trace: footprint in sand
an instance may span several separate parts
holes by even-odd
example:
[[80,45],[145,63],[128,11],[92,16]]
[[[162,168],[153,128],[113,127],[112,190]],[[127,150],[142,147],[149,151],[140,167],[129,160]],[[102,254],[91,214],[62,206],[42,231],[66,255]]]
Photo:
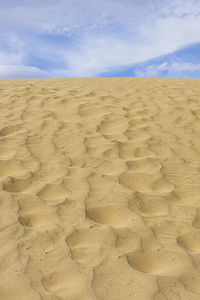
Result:
[[17,125],[15,126],[10,126],[4,127],[4,128],[0,130],[0,137],[10,136],[17,133],[22,132],[24,133],[28,131],[27,130],[22,128],[21,126]]
[[21,164],[21,161],[16,159],[10,159],[8,160],[0,160],[0,177],[4,177],[11,176],[21,171],[23,172],[24,170]]
[[18,200],[19,211],[18,216],[19,223],[23,226],[31,228],[40,227],[48,227],[52,225],[57,222],[58,222],[58,218],[56,214],[56,208],[52,206],[47,206],[44,201],[36,197],[29,195],[24,195],[22,196],[18,197],[17,195],[16,200]]
[[[76,272],[72,271],[71,268],[70,267],[68,271],[63,268],[64,270],[55,271],[46,276],[42,278],[42,283],[46,291],[47,290],[49,293],[58,295],[60,300],[61,299],[78,299],[76,295],[80,295],[81,299],[85,299],[81,297],[87,296],[82,292],[82,293],[79,291],[84,291],[84,287],[85,285],[84,281],[81,277],[81,276],[76,269]],[[70,275],[70,271],[71,269],[71,274]],[[57,296],[56,299],[58,299]]]
[[67,194],[67,192],[65,188],[60,184],[46,184],[37,194],[37,196],[47,201],[49,201],[49,203],[54,204],[62,203],[64,200]]
[[161,249],[159,250],[138,251],[131,253],[127,254],[127,259],[129,263],[132,268],[141,272],[146,273],[152,274],[160,276],[175,276],[180,275],[188,270],[187,269],[192,267],[192,262],[186,254],[185,255],[173,252],[169,252]]
[[91,220],[97,223],[102,224],[109,225],[115,227],[123,227],[127,226],[131,224],[132,220],[138,219],[138,216],[135,214],[127,207],[105,206],[107,207],[102,207],[86,208],[86,216]]
[[126,228],[118,228],[116,234],[117,234],[116,247],[118,249],[124,254],[125,253],[127,253],[140,250],[141,248],[141,240],[139,236],[137,234]]
[[105,110],[100,106],[97,104],[81,104],[78,108],[78,113],[82,119],[88,119],[100,117],[104,115],[105,114]]
[[124,172],[127,168],[126,163],[124,161],[118,160],[119,161],[113,160],[104,160],[98,167],[94,169],[98,173],[104,175],[110,175],[117,176]]
[[109,116],[104,118],[106,119],[102,121],[98,128],[98,132],[99,132],[105,135],[109,135],[123,133],[126,131],[128,124],[127,119],[125,118],[117,118],[114,116]]
[[110,230],[106,228],[101,228],[95,225],[93,225],[88,228],[84,228],[76,229],[66,238],[66,244],[70,247],[73,259],[74,260],[79,263],[96,265],[100,263],[106,254],[109,250],[111,248],[115,246],[116,237],[114,233]]
[[183,235],[178,237],[177,240],[178,245],[183,248],[191,252],[199,253],[200,251],[200,232],[197,230],[193,230],[195,231],[191,231]]
[[148,158],[144,159],[141,159],[126,161],[126,163],[128,167],[128,171],[131,172],[143,172],[147,174],[151,174],[157,172],[159,172],[161,168],[161,164],[157,159],[153,158]]
[[195,116],[199,118],[200,116],[200,109],[196,109],[198,110],[193,110],[192,112]]
[[136,196],[138,197],[133,197],[129,202],[129,208],[135,212],[138,212],[143,215],[156,216],[163,216],[168,214],[169,212],[169,204],[167,200],[161,197],[157,196],[150,196],[146,194],[141,194],[141,193]]
[[32,183],[32,179],[31,178],[25,179],[16,178],[12,177],[9,177],[7,181],[3,183],[3,189],[8,192],[15,193],[22,193],[30,187]]
[[119,160],[119,149],[117,144],[112,145],[108,150],[105,150],[103,154],[103,158],[110,159],[114,159]]
[[148,146],[140,146],[142,147],[137,147],[135,151],[135,157],[138,158],[147,158],[150,157],[148,158],[152,157],[153,158],[157,156],[155,152],[151,150]]
[[139,119],[131,119],[129,122],[130,129],[131,128],[135,129],[138,128],[144,128],[148,127],[149,121],[147,118],[141,118]]
[[119,146],[119,157],[122,159],[127,160],[139,158],[143,158],[156,157],[156,156],[155,152],[149,149],[149,147],[143,146],[139,147],[137,143],[134,141],[130,141],[126,143],[121,143]]
[[126,143],[120,143],[119,146],[119,156],[120,158],[125,160],[127,159],[131,159],[135,157],[135,150],[137,147],[134,142],[126,142],[128,143],[124,142]]
[[158,193],[169,193],[173,191],[174,189],[174,185],[164,179],[164,177],[162,177],[160,178],[154,182],[152,186],[152,190]]
[[88,284],[82,273],[78,267],[78,265],[68,257],[63,257],[66,259],[62,259],[61,258],[62,262],[58,262],[58,267],[54,266],[54,271],[50,273],[42,278],[42,284],[47,292],[57,296],[56,299],[94,299],[90,297],[92,292],[89,288],[86,288],[87,284]]
[[[199,195],[200,193],[199,186],[197,185],[192,186],[192,190],[191,187],[189,184],[185,184],[185,185],[179,187],[177,184],[176,188],[175,193],[177,197],[180,204],[180,205],[187,206],[189,202],[190,204],[190,206],[196,208],[198,211],[199,205]],[[193,224],[195,227],[200,229],[200,210],[199,213],[196,218],[196,219]]]
[[8,147],[6,143],[4,142],[6,141],[1,140],[0,143],[0,159],[3,160],[7,160],[14,159],[14,158],[16,154],[16,149],[8,149]]
[[134,141],[144,141],[149,139],[153,136],[151,134],[146,131],[147,130],[143,128],[139,128],[133,129],[130,127],[129,127],[126,132],[123,133],[130,139]]
[[143,193],[147,193],[152,192],[152,186],[153,184],[156,180],[158,178],[159,174],[156,174],[134,173],[125,172],[119,176],[119,183],[124,186],[130,189],[130,190],[139,192]]
[[133,173],[126,171],[128,172],[125,172],[119,176],[119,183],[128,188],[134,191],[135,191],[143,193],[155,192],[153,193],[163,194],[172,192],[174,188],[174,185],[168,182],[162,177],[161,178],[158,172],[154,174],[138,173]]

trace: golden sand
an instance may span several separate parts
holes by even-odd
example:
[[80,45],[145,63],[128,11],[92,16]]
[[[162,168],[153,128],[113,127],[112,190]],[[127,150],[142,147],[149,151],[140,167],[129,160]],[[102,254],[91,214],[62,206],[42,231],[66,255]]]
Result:
[[126,78],[110,79],[96,78],[94,79],[40,79],[0,80],[0,300],[200,300],[200,80],[146,78],[146,79]]

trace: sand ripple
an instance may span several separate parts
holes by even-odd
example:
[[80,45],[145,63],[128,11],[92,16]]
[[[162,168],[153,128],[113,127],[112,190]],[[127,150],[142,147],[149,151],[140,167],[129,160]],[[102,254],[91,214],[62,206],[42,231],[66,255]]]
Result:
[[0,300],[170,300],[200,300],[200,143],[199,139],[200,121],[199,80],[149,78],[145,79],[113,79],[67,79],[1,80],[0,135],[0,254],[1,258],[0,287]]

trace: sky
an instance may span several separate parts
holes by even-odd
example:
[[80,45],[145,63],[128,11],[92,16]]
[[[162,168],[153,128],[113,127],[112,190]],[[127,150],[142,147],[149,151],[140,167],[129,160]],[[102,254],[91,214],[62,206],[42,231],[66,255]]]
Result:
[[0,0],[0,79],[19,78],[49,78],[104,77],[144,77],[179,78],[200,78],[200,0],[66,0]]

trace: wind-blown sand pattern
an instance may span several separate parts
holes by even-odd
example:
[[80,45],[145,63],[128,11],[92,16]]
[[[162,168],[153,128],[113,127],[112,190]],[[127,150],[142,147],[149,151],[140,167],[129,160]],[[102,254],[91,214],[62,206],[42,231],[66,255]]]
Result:
[[0,258],[0,300],[180,300],[200,300],[200,80],[180,79],[161,79],[155,78],[137,79],[133,78],[97,79],[62,79],[0,80]]

